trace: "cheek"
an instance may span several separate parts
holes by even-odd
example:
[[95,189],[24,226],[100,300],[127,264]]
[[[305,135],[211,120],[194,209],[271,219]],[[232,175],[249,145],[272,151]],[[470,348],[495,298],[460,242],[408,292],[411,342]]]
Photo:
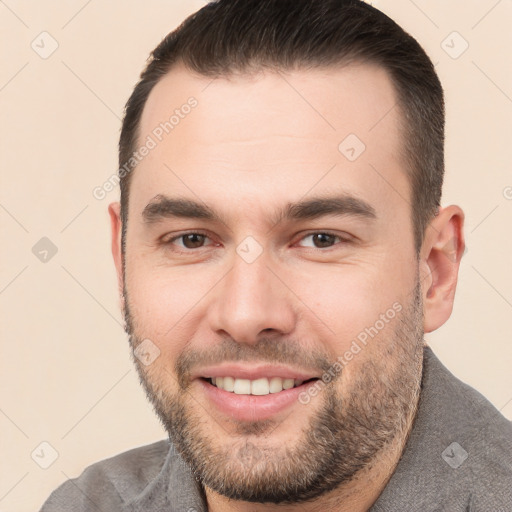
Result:
[[134,325],[135,333],[139,338],[148,338],[157,345],[163,354],[168,355],[179,354],[190,339],[197,325],[197,320],[202,310],[205,297],[216,281],[193,268],[168,269],[161,267],[150,267],[144,263],[134,261],[130,265],[127,261],[127,280],[126,284],[129,302],[129,306]]
[[300,279],[293,278],[295,284],[291,286],[305,306],[301,308],[307,319],[303,328],[306,332],[314,326],[316,331],[315,338],[329,340],[327,348],[334,359],[350,350],[355,339],[364,347],[364,342],[388,336],[394,326],[397,312],[403,308],[408,293],[413,286],[412,272],[408,270],[403,276],[389,270],[384,271],[381,265],[384,259],[379,259],[379,264],[372,263],[319,267],[310,272],[302,272]]

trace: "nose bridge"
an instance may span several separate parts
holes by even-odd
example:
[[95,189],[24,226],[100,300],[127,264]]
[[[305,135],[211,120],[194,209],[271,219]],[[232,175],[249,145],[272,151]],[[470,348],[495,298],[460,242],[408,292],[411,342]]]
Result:
[[210,323],[212,330],[228,335],[238,342],[245,343],[255,343],[263,332],[275,331],[284,334],[293,330],[295,320],[293,310],[293,306],[284,286],[275,276],[270,267],[269,259],[263,254],[253,261],[249,262],[244,259],[243,255],[235,254],[232,267],[219,286],[209,310]]
[[[262,312],[272,299],[271,293],[276,284],[271,282],[273,277],[268,267],[268,263],[266,258],[262,256],[257,260],[251,263],[247,263],[240,257],[235,258],[232,270],[228,276],[226,285],[228,296],[232,296],[236,305],[242,310],[245,303],[247,306],[258,307]],[[268,300],[263,300],[266,296]]]

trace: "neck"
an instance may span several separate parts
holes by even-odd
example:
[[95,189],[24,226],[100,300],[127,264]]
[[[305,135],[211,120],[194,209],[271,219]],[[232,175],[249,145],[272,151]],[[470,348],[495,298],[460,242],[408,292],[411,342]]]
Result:
[[207,488],[205,490],[209,512],[324,512],[366,512],[375,502],[386,486],[394,471],[402,454],[411,430],[414,419],[414,412],[406,423],[407,427],[389,445],[384,448],[368,466],[359,471],[353,479],[324,495],[312,501],[295,504],[258,504],[231,500]]

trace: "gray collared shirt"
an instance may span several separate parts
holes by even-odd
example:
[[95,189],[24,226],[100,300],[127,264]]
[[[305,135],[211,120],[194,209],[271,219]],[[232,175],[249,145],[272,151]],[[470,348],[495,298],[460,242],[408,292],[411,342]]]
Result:
[[[429,347],[424,347],[424,367],[419,407],[411,433],[396,469],[384,490],[371,508],[370,512],[512,512],[512,423],[502,416],[496,408],[479,393],[453,376],[441,363]],[[67,481],[54,491],[39,512],[207,512],[207,506],[203,490],[171,443],[167,439],[146,446],[134,449],[90,466],[78,478]]]

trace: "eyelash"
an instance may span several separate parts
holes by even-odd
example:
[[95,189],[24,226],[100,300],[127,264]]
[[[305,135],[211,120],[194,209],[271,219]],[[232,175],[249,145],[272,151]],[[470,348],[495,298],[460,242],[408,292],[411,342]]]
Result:
[[[337,239],[339,241],[331,246],[323,248],[317,247],[302,247],[306,249],[321,250],[322,252],[326,252],[334,248],[338,244],[348,244],[353,242],[352,238],[342,236],[338,234],[328,231],[313,231],[303,235],[299,240],[299,242],[309,237],[316,235],[324,235],[331,236]],[[190,235],[200,235],[211,240],[207,233],[199,231],[190,231],[175,236],[167,240],[162,240],[162,244],[166,246],[171,246],[178,240]],[[182,254],[195,252],[197,250],[203,249],[208,246],[203,246],[196,248],[180,248],[175,251]],[[215,245],[214,241],[213,243],[208,245]]]

